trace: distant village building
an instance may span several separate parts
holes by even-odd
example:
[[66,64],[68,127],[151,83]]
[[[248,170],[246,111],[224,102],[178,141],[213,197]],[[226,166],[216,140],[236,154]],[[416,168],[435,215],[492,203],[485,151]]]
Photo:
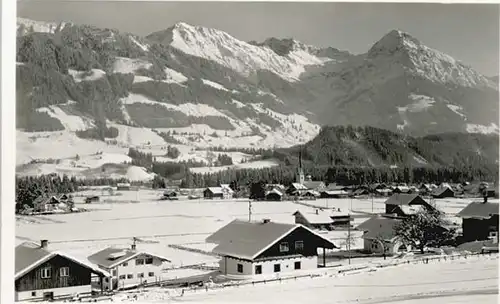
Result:
[[303,184],[297,183],[292,183],[288,189],[287,189],[286,193],[290,195],[295,195],[300,196],[308,190]]
[[93,196],[87,196],[85,199],[85,203],[88,204],[92,203],[93,202],[99,202],[100,199],[99,196],[95,195]]
[[131,190],[131,186],[130,183],[117,183],[117,190],[120,191],[127,191]]
[[327,186],[321,191],[320,192],[321,198],[344,198],[348,197],[349,193],[350,192],[346,191],[346,187],[344,186],[337,185],[333,183]]
[[103,288],[106,290],[112,290],[140,285],[144,283],[160,281],[162,270],[166,262],[170,262],[170,260],[152,253],[136,250],[136,245],[133,245],[129,248],[119,248],[109,247],[98,252],[88,257],[89,261],[97,265],[111,274],[111,279],[104,282]]
[[499,210],[499,204],[490,202],[489,203],[486,197],[483,202],[472,202],[457,214],[457,216],[462,218],[462,223],[463,237],[465,241],[471,241],[492,239],[498,243]]
[[209,199],[228,199],[233,198],[234,192],[229,186],[230,185],[222,185],[219,187],[209,187],[204,190],[203,193],[204,198]]
[[50,196],[43,195],[36,198],[33,202],[33,212],[38,213],[50,213],[67,212],[71,212],[73,208],[74,204],[73,203],[72,198],[65,194],[58,196],[54,195]]
[[360,224],[357,228],[364,232],[362,236],[364,244],[364,251],[372,253],[386,253],[388,256],[402,251],[410,251],[410,246],[403,243],[396,235],[394,229],[401,219],[379,216],[375,216]]
[[386,210],[385,211],[386,214],[395,214],[398,216],[406,216],[416,212],[421,208],[425,208],[429,210],[435,209],[431,205],[424,200],[420,195],[416,194],[393,194],[390,198],[385,201]]
[[279,190],[275,188],[271,190],[266,192],[265,197],[266,200],[269,201],[281,201],[283,197],[283,193]]
[[[257,222],[251,222],[239,220],[234,220],[207,238],[205,242],[218,244],[212,251],[222,257],[220,264],[220,273],[230,276],[247,276],[277,274],[308,269],[316,269],[318,265],[318,248],[329,249],[337,248],[331,241],[304,226],[271,222],[269,219]],[[323,266],[326,261],[323,257]]]
[[91,280],[92,274],[97,275],[102,282],[103,278],[107,279],[110,275],[107,271],[101,269],[87,261],[75,258],[63,252],[49,250],[47,240],[42,240],[40,244],[29,242],[22,243],[15,248],[15,301],[22,301],[32,300],[41,301],[49,301],[64,298],[71,297],[76,294],[85,295],[90,295],[92,291]]
[[333,230],[333,220],[326,212],[317,210],[316,208],[315,212],[306,212],[296,211],[293,215],[295,218],[295,224],[301,224],[307,227],[312,229],[323,230]]
[[455,192],[450,188],[452,187],[440,187],[435,189],[434,189],[431,194],[432,197],[435,198],[441,198],[439,199],[446,198],[450,198],[455,197]]

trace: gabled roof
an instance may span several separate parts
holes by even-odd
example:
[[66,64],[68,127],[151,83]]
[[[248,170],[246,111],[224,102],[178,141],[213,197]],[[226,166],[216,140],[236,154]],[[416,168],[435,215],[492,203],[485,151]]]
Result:
[[390,218],[379,216],[375,216],[362,223],[357,227],[358,229],[367,232],[363,236],[364,239],[375,239],[379,237],[385,240],[391,240],[395,237],[394,228],[400,221],[399,219]]
[[94,273],[109,277],[110,275],[107,271],[103,270],[89,262],[81,259],[78,259],[63,252],[59,251],[50,251],[40,247],[40,245],[30,242],[26,242],[19,245],[15,248],[15,278],[16,280],[36,267],[56,256],[60,256],[70,260],[92,270]]
[[266,192],[265,195],[266,196],[273,193],[278,194],[280,196],[284,195],[283,194],[283,193],[275,188],[274,188],[271,190]]
[[305,180],[303,184],[307,189],[315,189],[321,186],[324,186],[324,182],[320,181],[309,181]]
[[463,218],[481,218],[486,219],[491,218],[492,215],[499,215],[499,204],[490,202],[485,203],[481,202],[472,202],[456,215]]
[[387,204],[396,205],[405,205],[424,204],[428,205],[428,203],[421,197],[417,194],[393,194],[392,196],[388,198],[385,202],[386,206]]
[[307,187],[302,184],[298,183],[292,183],[292,185],[291,186],[297,190],[307,190]]
[[209,187],[205,190],[208,190],[214,194],[223,194],[223,190],[222,187]]
[[333,222],[332,218],[325,212],[323,211],[318,211],[318,213],[310,213],[297,211],[292,215],[296,216],[294,215],[300,214],[305,220],[311,224],[332,224]]
[[449,192],[454,193],[454,192],[451,188],[447,187],[441,187],[433,189],[432,194],[433,195],[438,196],[443,194],[448,191]]
[[342,190],[347,187],[339,185],[338,185],[334,183],[331,183],[327,185],[325,190],[329,191],[333,191]]
[[296,229],[301,227],[325,241],[325,247],[330,248],[337,248],[332,242],[308,228],[301,225],[288,224],[271,222],[251,222],[239,220],[234,220],[214,233],[206,239],[206,242],[218,244],[213,250],[213,253],[241,258],[250,260],[254,259],[278,241]]
[[325,190],[320,192],[325,193],[329,195],[347,195],[350,193],[344,190]]
[[113,247],[109,247],[95,253],[88,257],[88,260],[97,265],[107,268],[112,268],[118,265],[128,261],[139,255],[146,255],[153,256],[165,261],[169,262],[171,261],[164,257],[154,254],[147,252],[128,249],[118,248]]

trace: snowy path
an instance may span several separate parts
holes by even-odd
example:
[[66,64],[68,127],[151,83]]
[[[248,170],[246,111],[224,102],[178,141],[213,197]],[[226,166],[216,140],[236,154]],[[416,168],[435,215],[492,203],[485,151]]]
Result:
[[175,300],[181,302],[225,303],[229,302],[248,303],[276,303],[280,302],[295,303],[313,302],[317,304],[352,303],[374,304],[379,303],[399,303],[403,304],[418,303],[498,303],[498,259],[491,257],[477,257],[464,260],[425,264],[407,265],[384,269],[379,271],[336,278],[332,277],[315,279],[308,279],[254,286],[245,286],[186,295]]

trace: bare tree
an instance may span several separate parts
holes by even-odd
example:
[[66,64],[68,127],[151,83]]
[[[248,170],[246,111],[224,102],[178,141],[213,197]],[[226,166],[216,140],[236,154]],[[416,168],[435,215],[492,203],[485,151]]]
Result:
[[427,246],[434,246],[438,247],[441,246],[452,239],[454,235],[454,229],[448,229],[444,227],[448,224],[444,219],[443,213],[438,210],[425,210],[425,209],[405,218],[394,227],[395,235],[401,239],[404,242],[411,245],[411,246],[419,249],[421,253],[424,253],[424,248]]

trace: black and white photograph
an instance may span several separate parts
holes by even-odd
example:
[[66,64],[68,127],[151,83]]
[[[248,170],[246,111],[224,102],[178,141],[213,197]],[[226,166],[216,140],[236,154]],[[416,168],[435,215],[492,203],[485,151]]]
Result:
[[2,205],[11,205],[13,243],[1,246],[12,251],[12,275],[2,274],[2,286],[11,290],[14,302],[193,303],[431,304],[498,303],[498,296],[500,3],[252,2],[17,0],[15,22],[8,29],[12,34],[12,94],[10,102],[15,157],[11,158],[13,199],[2,198]]

